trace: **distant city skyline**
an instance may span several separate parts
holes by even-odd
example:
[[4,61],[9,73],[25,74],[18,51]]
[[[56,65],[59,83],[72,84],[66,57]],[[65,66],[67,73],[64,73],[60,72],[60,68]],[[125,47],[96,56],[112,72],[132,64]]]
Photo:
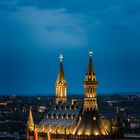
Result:
[[97,0],[85,0],[77,1],[73,0],[69,1],[61,0],[57,1],[31,0],[1,0],[0,3],[0,94],[20,94],[24,95],[31,94],[44,95],[48,93],[55,96],[55,84],[59,68],[59,56],[61,52],[63,55],[63,64],[65,76],[68,86],[68,93],[80,93],[84,95],[83,81],[86,73],[89,60],[89,49],[91,48],[93,52],[93,62],[96,75],[99,84],[97,90],[98,93],[136,92],[140,92],[140,44],[140,0]]

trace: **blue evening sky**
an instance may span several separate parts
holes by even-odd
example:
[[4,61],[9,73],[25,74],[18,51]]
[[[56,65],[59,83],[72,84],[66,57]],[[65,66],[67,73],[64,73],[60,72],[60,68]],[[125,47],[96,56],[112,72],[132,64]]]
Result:
[[64,57],[63,64],[68,87],[68,93],[84,94],[83,83],[89,60],[88,52],[91,47],[93,51],[93,57],[94,67],[99,84],[98,89],[98,93],[131,92],[136,92],[140,91],[140,0],[0,0],[0,94],[42,94],[47,95],[47,93],[55,94],[55,83],[59,67],[59,55],[62,51]]

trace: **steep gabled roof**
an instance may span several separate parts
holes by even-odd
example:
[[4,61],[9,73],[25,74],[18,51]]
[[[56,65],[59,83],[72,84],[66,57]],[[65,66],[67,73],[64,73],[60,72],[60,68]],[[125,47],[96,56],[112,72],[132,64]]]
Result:
[[89,111],[84,111],[83,114],[82,114],[74,133],[80,135],[108,135],[108,133],[105,129],[101,119],[98,113],[98,111],[94,110],[89,110],[91,111],[87,110]]

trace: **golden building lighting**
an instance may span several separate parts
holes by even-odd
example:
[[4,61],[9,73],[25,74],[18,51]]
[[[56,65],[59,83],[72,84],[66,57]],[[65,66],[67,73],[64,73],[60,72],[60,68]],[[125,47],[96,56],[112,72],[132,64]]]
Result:
[[62,53],[59,58],[60,60],[60,65],[58,74],[56,82],[56,95],[55,102],[39,124],[37,124],[35,129],[34,126],[33,119],[31,110],[30,108],[29,114],[29,118],[27,124],[27,131],[31,138],[32,135],[34,131],[38,132],[38,135],[42,136],[43,135],[47,133],[48,137],[48,139],[52,140],[55,139],[65,139],[70,138],[83,139],[99,137],[103,137],[107,138],[111,136],[112,134],[116,134],[119,133],[121,124],[118,112],[118,110],[111,127],[111,121],[110,123],[108,119],[105,124],[104,121],[100,118],[98,106],[97,101],[97,92],[96,92],[98,84],[95,73],[93,65],[92,56],[92,50],[90,50],[89,53],[89,62],[86,74],[85,76],[85,80],[83,81],[84,91],[84,97],[83,101],[78,100],[76,99],[68,100],[67,97],[67,83],[65,79],[64,74],[63,64],[62,62],[63,58]]

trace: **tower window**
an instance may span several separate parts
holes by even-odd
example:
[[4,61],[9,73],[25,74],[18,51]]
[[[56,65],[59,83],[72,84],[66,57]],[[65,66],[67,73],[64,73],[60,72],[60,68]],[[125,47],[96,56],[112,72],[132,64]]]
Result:
[[94,122],[96,119],[95,115],[93,118]]

